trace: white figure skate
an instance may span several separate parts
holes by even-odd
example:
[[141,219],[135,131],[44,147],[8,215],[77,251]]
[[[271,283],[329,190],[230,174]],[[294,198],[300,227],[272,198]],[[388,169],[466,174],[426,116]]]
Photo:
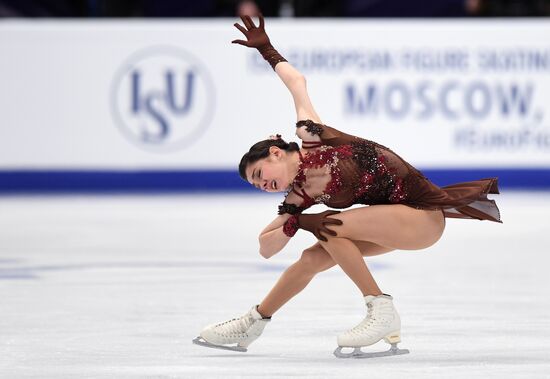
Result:
[[243,316],[224,322],[207,326],[201,331],[200,336],[194,339],[193,343],[206,347],[223,349],[241,352],[246,352],[249,345],[260,336],[267,323],[272,319],[268,318],[263,318],[257,310],[257,306],[254,306]]
[[[400,342],[400,318],[393,305],[391,296],[383,294],[378,296],[365,296],[365,302],[368,308],[367,316],[361,323],[337,337],[338,348],[334,351],[334,355],[339,358],[370,358],[406,354],[410,351],[406,349],[399,349],[396,344]],[[361,347],[373,345],[382,339],[392,346],[386,351],[369,353],[361,351]],[[341,352],[343,348],[354,348],[353,352],[347,353]]]

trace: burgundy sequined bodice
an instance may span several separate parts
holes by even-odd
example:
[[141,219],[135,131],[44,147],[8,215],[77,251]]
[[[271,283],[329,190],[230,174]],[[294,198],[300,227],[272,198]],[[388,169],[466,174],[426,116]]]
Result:
[[[431,182],[420,172],[388,148],[374,142],[346,134],[331,127],[308,120],[302,120],[297,122],[296,127],[304,127],[310,135],[319,136],[320,141],[304,141],[302,147],[309,152],[301,156],[299,170],[291,189],[283,202],[279,207],[279,214],[287,213],[295,215],[316,203],[322,203],[334,208],[346,208],[354,204],[403,204],[414,208],[429,210],[442,210],[445,217],[485,220],[500,222],[500,213],[495,201],[487,198],[487,194],[498,194],[497,178],[489,178],[439,187]],[[284,231],[289,236],[296,232],[298,223],[297,217],[293,216],[286,221]],[[316,176],[326,178],[327,172],[330,176],[325,187],[310,185]],[[312,188],[321,193],[309,193],[305,190]],[[318,180],[317,184],[326,182]],[[314,174],[308,175],[312,170]]]
[[[374,142],[356,137],[346,135],[327,126],[312,123],[311,130],[319,135],[326,135],[328,127],[335,137],[322,139],[322,143],[306,154],[300,156],[301,163],[291,191],[287,197],[292,193],[298,195],[302,200],[299,206],[284,202],[279,208],[279,213],[298,213],[316,203],[322,203],[333,208],[347,208],[354,204],[387,204],[408,202],[409,196],[409,189],[413,183],[419,180],[426,180],[423,175],[389,149]],[[309,170],[325,167],[330,173],[330,180],[321,194],[311,196],[304,190]]]

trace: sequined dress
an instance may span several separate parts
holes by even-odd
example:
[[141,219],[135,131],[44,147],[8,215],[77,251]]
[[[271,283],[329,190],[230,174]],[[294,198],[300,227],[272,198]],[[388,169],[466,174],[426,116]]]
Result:
[[[297,127],[305,127],[308,132],[321,138],[320,142],[303,142],[303,148],[310,150],[305,155],[300,154],[300,164],[298,173],[284,201],[279,207],[279,214],[287,213],[295,215],[315,204],[324,204],[332,208],[340,209],[349,207],[354,204],[402,204],[419,209],[432,210],[442,210],[445,217],[485,220],[500,222],[500,213],[495,201],[487,198],[487,194],[498,194],[497,178],[490,178],[439,187],[428,180],[422,173],[389,149],[375,142],[346,134],[326,125],[315,123],[309,119],[297,122]],[[330,172],[330,180],[321,194],[312,197],[305,190],[309,170],[324,167]],[[285,225],[284,230],[287,235],[295,234],[296,218],[290,218]],[[301,200],[289,202],[289,197]]]

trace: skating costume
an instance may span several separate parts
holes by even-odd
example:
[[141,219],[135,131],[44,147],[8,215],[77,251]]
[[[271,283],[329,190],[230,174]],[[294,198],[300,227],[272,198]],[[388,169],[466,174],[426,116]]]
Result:
[[[494,201],[487,199],[487,194],[498,194],[497,178],[491,178],[448,186],[441,188],[433,184],[421,173],[389,149],[372,141],[348,135],[328,126],[307,120],[297,122],[297,127],[304,127],[310,134],[320,136],[320,141],[303,141],[303,148],[310,151],[300,157],[300,164],[297,176],[279,210],[280,214],[292,214],[283,227],[284,234],[291,236],[300,228],[310,231],[320,240],[327,241],[322,232],[334,236],[335,232],[326,226],[341,225],[343,221],[329,217],[337,211],[326,211],[319,214],[302,214],[304,210],[317,203],[321,203],[333,208],[347,208],[355,204],[402,204],[419,209],[441,210],[446,217],[478,219],[500,222],[500,214]],[[338,347],[333,354],[340,358],[362,358],[406,354],[409,350],[396,348],[401,339],[401,322],[390,295],[383,294],[378,296],[368,295],[364,297],[367,313],[363,321],[353,328],[339,335],[337,339]],[[207,326],[193,342],[203,346],[245,352],[248,346],[261,335],[270,318],[263,318],[255,305],[243,316]],[[264,29],[264,19],[259,15],[259,27],[255,25],[249,16],[241,16],[244,26],[234,24],[245,36],[247,40],[235,40],[231,42],[257,49],[275,70],[276,65],[286,61],[273,47]],[[374,344],[382,339],[391,345],[390,350],[384,352],[364,353],[360,348]],[[316,170],[320,170],[318,176],[330,181],[321,189],[323,182],[315,186],[311,185]],[[342,352],[342,348],[354,348],[351,353]],[[314,188],[310,193],[305,191]]]
[[[304,127],[309,133],[320,137],[320,142],[304,141],[302,148],[311,150],[304,155],[300,154],[300,164],[297,176],[285,200],[279,207],[279,214],[287,213],[296,215],[315,204],[321,203],[333,208],[347,208],[354,204],[374,205],[379,204],[403,204],[417,209],[434,210],[442,210],[446,217],[485,220],[500,222],[500,213],[494,200],[487,199],[487,194],[498,194],[497,178],[490,178],[440,187],[432,183],[419,171],[388,148],[371,141],[343,133],[331,127],[308,120],[302,120],[297,123],[297,127]],[[322,194],[311,197],[305,190],[308,170],[326,167],[330,172],[331,178]],[[285,234],[292,236],[297,230],[295,216],[289,219],[284,227]],[[294,198],[294,202],[286,202],[290,195]],[[299,204],[295,201],[296,197],[301,198]]]

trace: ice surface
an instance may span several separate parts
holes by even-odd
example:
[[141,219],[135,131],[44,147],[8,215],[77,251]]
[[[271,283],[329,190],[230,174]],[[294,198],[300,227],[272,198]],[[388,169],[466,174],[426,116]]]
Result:
[[[267,261],[257,253],[257,233],[274,217],[280,198],[268,195],[40,197],[1,197],[0,207],[0,378],[385,378],[550,378],[550,221],[550,194],[542,192],[506,192],[494,197],[501,208],[503,224],[465,220],[448,220],[446,233],[439,242],[428,250],[395,252],[366,260],[384,292],[392,294],[402,319],[402,347],[412,350],[408,355],[366,360],[339,360],[332,355],[338,333],[357,324],[366,314],[361,295],[350,280],[336,267],[317,276],[307,288],[276,314],[262,336],[243,353],[209,349],[190,343],[205,325],[243,314],[262,299],[281,273],[315,239],[300,231],[284,251]],[[372,350],[385,350],[389,347],[383,343]]]

